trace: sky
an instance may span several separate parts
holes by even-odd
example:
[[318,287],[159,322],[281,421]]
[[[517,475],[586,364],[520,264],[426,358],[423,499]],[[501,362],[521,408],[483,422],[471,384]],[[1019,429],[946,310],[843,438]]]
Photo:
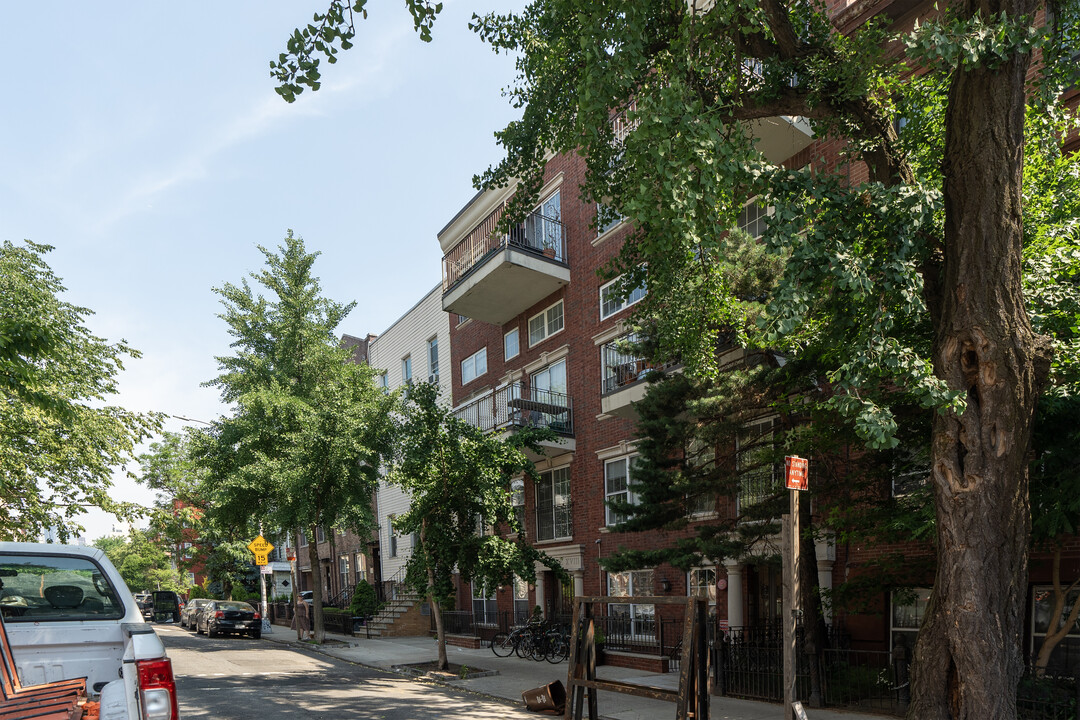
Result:
[[[492,134],[520,115],[502,93],[514,80],[513,58],[495,54],[466,26],[472,14],[519,9],[520,4],[498,0],[448,0],[435,25],[433,43],[421,43],[403,2],[370,1],[368,20],[358,20],[356,45],[334,65],[323,64],[323,88],[288,105],[276,95],[268,70],[292,31],[328,5],[328,0],[281,0],[167,3],[69,2],[0,4],[0,32],[8,61],[0,126],[0,241],[30,240],[56,248],[45,258],[67,289],[65,300],[94,311],[86,325],[110,341],[126,340],[143,355],[126,363],[115,405],[209,422],[227,411],[215,389],[201,386],[217,374],[216,357],[229,353],[229,339],[214,289],[261,269],[264,259],[256,245],[276,249],[290,228],[321,256],[314,267],[326,298],[358,304],[339,329],[353,335],[380,334],[441,280],[438,233],[475,193],[471,177],[503,157]],[[154,493],[117,474],[113,493],[122,499],[151,504]],[[109,533],[115,519],[98,511],[83,517],[90,541]],[[165,429],[178,430],[187,423],[170,418]]]

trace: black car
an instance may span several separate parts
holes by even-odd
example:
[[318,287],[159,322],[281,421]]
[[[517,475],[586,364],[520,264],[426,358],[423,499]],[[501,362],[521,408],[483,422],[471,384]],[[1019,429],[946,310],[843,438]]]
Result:
[[262,625],[261,616],[252,606],[244,602],[217,600],[209,603],[199,612],[196,624],[196,632],[200,634],[205,633],[210,637],[215,637],[220,634],[229,633],[246,634],[257,639],[261,637],[261,629]]
[[181,612],[180,619],[180,623],[181,627],[194,630],[196,626],[199,612],[213,600],[205,598],[193,598],[186,604]]
[[153,596],[148,592],[134,593],[134,597],[144,619],[148,622],[152,620],[154,615],[154,603]]

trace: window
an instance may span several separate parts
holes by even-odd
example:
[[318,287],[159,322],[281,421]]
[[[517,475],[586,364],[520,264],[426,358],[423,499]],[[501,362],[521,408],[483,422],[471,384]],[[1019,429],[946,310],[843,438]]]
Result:
[[438,344],[438,338],[435,337],[428,340],[428,350],[429,372],[428,382],[434,383],[438,383],[439,379],[439,367]]
[[929,447],[918,450],[899,448],[894,454],[892,465],[891,486],[891,493],[893,497],[902,497],[913,493],[928,482],[930,473]]
[[524,226],[518,226],[516,232],[511,233],[512,240],[524,232],[524,244],[529,248],[543,252],[545,256],[561,261],[565,260],[561,215],[560,192],[556,191],[539,205],[524,221]]
[[461,325],[469,321],[471,319],[468,317],[457,313],[457,325]]
[[563,301],[560,301],[529,319],[528,326],[530,347],[562,330],[564,325]]
[[[640,604],[629,601],[609,604],[608,612],[611,619],[610,634],[634,637],[655,636],[655,606],[651,604]],[[608,596],[628,598],[653,595],[653,570],[648,570],[608,573]]]
[[326,535],[324,527],[317,527],[317,542],[321,543],[326,541]]
[[716,572],[716,568],[696,568],[690,570],[688,574],[688,597],[698,597],[707,599],[710,606],[715,605],[717,599]]
[[[1054,598],[1053,587],[1048,585],[1033,586],[1031,654],[1033,658],[1037,656],[1047,636],[1056,630],[1080,597],[1080,588],[1075,588],[1067,593],[1060,617],[1055,618],[1053,614]],[[1065,637],[1052,649],[1047,667],[1054,670],[1061,670],[1074,675],[1080,667],[1080,622],[1074,622]]]
[[404,384],[411,385],[413,376],[411,356],[407,356],[402,359],[402,379]]
[[194,572],[187,572],[187,584],[193,587],[196,583],[195,580],[196,580]]
[[508,360],[518,355],[520,351],[519,336],[519,329],[515,327],[504,335],[504,359]]
[[525,524],[525,504],[524,481],[522,478],[516,478],[511,483],[511,500],[513,508],[513,514],[518,526],[520,532],[524,532]]
[[394,526],[396,515],[390,513],[387,517],[389,554],[390,557],[398,557],[398,534],[396,529]]
[[601,204],[597,202],[597,238],[623,222],[625,218],[617,211],[611,208],[606,208]]
[[[615,500],[623,502],[636,503],[637,499],[635,494],[630,491],[630,473],[634,458],[621,458],[605,462],[605,501]],[[627,518],[625,514],[618,513],[609,506],[605,506],[606,525],[611,526],[624,522]]]
[[495,625],[498,621],[497,601],[495,588],[486,588],[478,582],[474,582],[472,588],[474,623],[488,625]]
[[905,646],[909,649],[909,659],[914,651],[916,637],[928,605],[931,591],[929,588],[905,588],[892,591],[891,599],[891,630],[890,635],[891,647]]
[[122,592],[130,602],[131,592],[112,587],[107,576],[91,558],[73,555],[12,553],[0,556],[0,574],[3,580],[3,597],[0,601],[0,609],[5,623],[45,623],[76,620],[120,619],[125,615]]
[[349,587],[349,555],[340,555],[338,566],[340,580],[339,587],[343,590]]
[[362,580],[367,580],[367,558],[365,554],[359,552],[355,554],[355,578],[357,584]]
[[550,540],[558,538],[568,538],[572,537],[570,478],[569,466],[542,473],[536,484],[536,519],[538,540]]
[[534,396],[533,399],[541,400],[543,395],[550,393],[557,393],[565,395],[567,390],[566,369],[566,363],[564,359],[547,366],[530,375],[530,385]]
[[308,545],[308,542],[305,531],[301,529],[298,532],[299,539],[298,542],[298,547],[304,547]]
[[745,425],[737,437],[737,466],[739,479],[738,502],[740,513],[775,497],[780,488],[780,476],[773,462],[773,418]]
[[572,430],[567,393],[566,362],[564,358],[530,375],[530,399],[537,404],[537,408],[521,411],[521,417],[529,426],[545,426],[557,432],[568,432]]
[[756,201],[751,201],[745,205],[739,215],[736,225],[737,228],[745,232],[753,238],[759,238],[763,236],[767,226],[767,217],[772,214],[771,208],[760,204]]
[[514,603],[514,611],[513,620],[514,624],[522,624],[527,622],[531,616],[531,610],[529,606],[528,583],[523,579],[515,576],[513,581]]
[[486,373],[487,369],[486,352],[486,346],[461,362],[462,385],[463,385]]
[[644,285],[633,288],[627,296],[621,276],[604,285],[600,289],[600,311],[602,320],[607,318],[638,302],[645,297],[646,291]]
[[378,375],[377,379],[377,383],[378,387],[382,389],[384,393],[388,393],[389,391],[388,375],[385,370]]

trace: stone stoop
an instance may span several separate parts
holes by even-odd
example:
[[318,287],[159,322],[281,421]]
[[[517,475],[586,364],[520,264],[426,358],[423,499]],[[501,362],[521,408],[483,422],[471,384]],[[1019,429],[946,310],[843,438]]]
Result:
[[430,630],[430,617],[421,613],[421,597],[414,595],[399,597],[389,601],[378,614],[368,622],[368,633],[373,637],[397,637],[426,635]]

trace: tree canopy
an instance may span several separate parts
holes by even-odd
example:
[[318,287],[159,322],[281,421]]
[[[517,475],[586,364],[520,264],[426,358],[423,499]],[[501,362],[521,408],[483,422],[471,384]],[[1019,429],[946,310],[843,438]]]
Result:
[[[260,522],[273,529],[303,529],[314,539],[318,528],[350,529],[362,534],[374,526],[372,503],[382,459],[388,455],[391,434],[390,413],[397,399],[376,387],[372,368],[350,362],[349,350],[339,345],[335,329],[355,306],[326,299],[312,270],[319,253],[309,253],[301,240],[290,233],[275,253],[259,245],[267,267],[250,276],[269,297],[255,290],[248,280],[216,288],[225,309],[221,315],[234,339],[235,354],[218,358],[221,374],[207,384],[220,388],[223,400],[234,405],[233,414],[219,419],[196,452],[207,472],[206,493],[209,514],[221,525],[254,529]],[[321,642],[321,583],[313,586],[316,639]],[[311,567],[319,567],[316,542],[310,543]]]
[[116,378],[124,366],[125,357],[137,358],[140,354],[123,341],[111,343],[93,334],[86,323],[92,312],[60,298],[65,289],[44,258],[52,248],[27,241],[20,245],[5,240],[0,249],[0,503],[5,508],[0,520],[0,536],[12,539],[34,539],[47,529],[55,529],[63,540],[83,530],[77,519],[92,505],[130,520],[137,508],[110,496],[113,473],[130,459],[136,444],[151,434],[158,424],[158,416],[134,413],[109,403],[117,392]]

